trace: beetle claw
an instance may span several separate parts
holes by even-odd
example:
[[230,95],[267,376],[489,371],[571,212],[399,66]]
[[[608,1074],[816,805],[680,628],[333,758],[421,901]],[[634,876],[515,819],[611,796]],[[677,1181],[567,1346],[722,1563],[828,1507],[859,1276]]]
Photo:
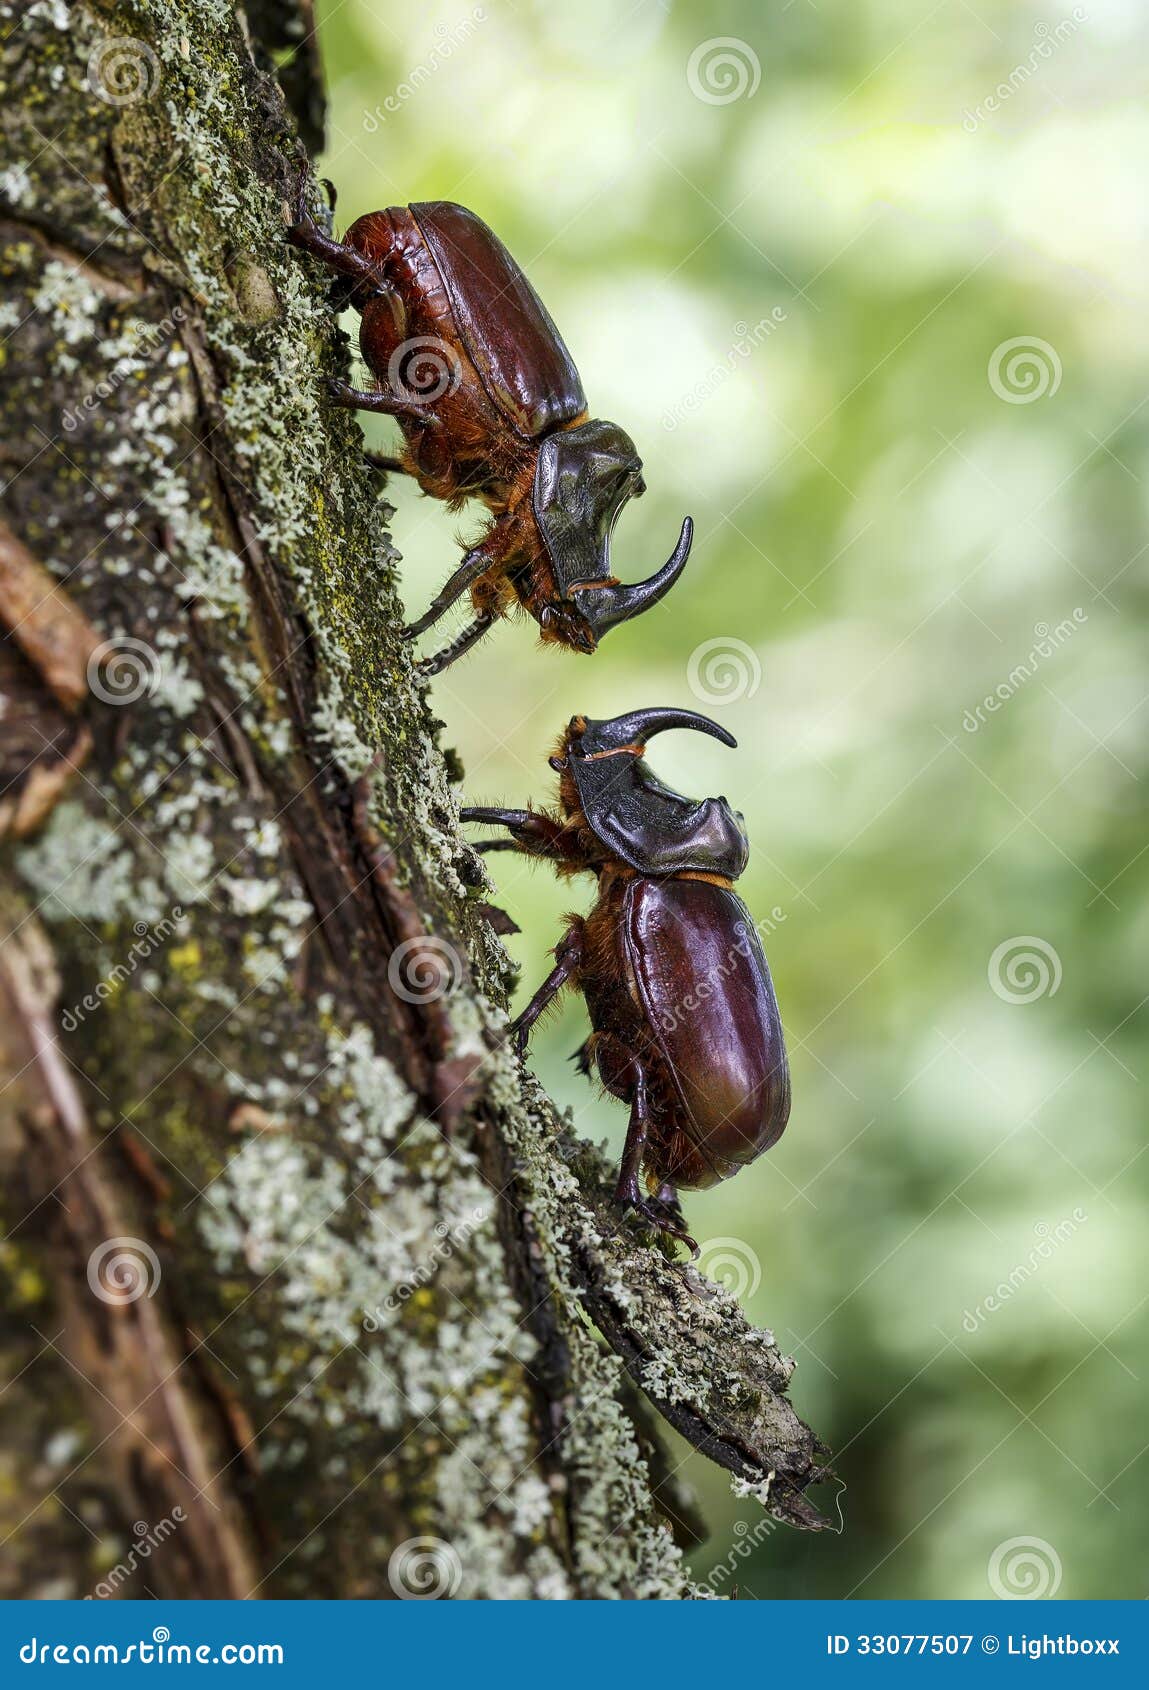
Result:
[[529,1040],[529,1029],[512,1022],[505,1035],[505,1042],[510,1044],[520,1061],[525,1061],[527,1053]]
[[687,1231],[680,1215],[677,1219],[669,1212],[668,1206],[656,1200],[624,1198],[620,1205],[624,1213],[629,1212],[634,1214],[657,1232],[684,1244],[690,1251],[693,1259],[697,1259],[701,1253],[698,1244]]

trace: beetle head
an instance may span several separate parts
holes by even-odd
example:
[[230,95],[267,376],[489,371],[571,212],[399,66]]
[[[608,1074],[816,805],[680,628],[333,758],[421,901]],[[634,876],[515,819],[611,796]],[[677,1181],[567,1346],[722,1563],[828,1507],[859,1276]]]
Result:
[[694,801],[676,793],[659,781],[643,759],[647,739],[672,728],[689,728],[709,734],[734,748],[733,736],[705,716],[686,710],[658,708],[637,711],[603,722],[575,716],[568,727],[563,752],[551,761],[573,785],[573,793],[590,829],[611,853],[641,872],[654,875],[697,872],[736,878],[746,866],[748,845],[743,819],[723,797]]
[[533,512],[562,603],[548,608],[541,625],[563,642],[591,652],[603,634],[658,602],[678,579],[689,557],[693,528],[689,517],[684,521],[676,547],[665,565],[645,582],[628,585],[618,582],[611,568],[611,538],[615,522],[625,502],[645,491],[638,454],[628,435],[614,423],[593,420],[548,436],[539,447],[532,497]]

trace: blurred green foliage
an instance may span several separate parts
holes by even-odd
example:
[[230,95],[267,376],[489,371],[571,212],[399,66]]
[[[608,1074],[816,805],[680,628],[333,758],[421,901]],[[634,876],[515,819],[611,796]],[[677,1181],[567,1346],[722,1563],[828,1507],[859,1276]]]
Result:
[[[338,185],[340,227],[365,210],[436,196],[464,201],[489,221],[526,267],[576,355],[594,411],[622,422],[640,444],[650,491],[615,534],[619,572],[634,579],[665,558],[687,509],[699,532],[689,572],[664,606],[610,638],[594,661],[539,648],[530,625],[501,627],[434,691],[476,802],[546,797],[546,752],[569,715],[675,702],[705,708],[740,736],[737,754],[688,735],[658,742],[656,768],[688,792],[725,792],[746,814],[754,855],[741,889],[756,917],[780,910],[767,944],[790,1040],[796,1104],[778,1149],[724,1188],[685,1200],[692,1228],[798,1360],[795,1401],[838,1453],[845,1533],[817,1538],[754,1530],[760,1511],[732,1497],[721,1474],[676,1445],[714,1529],[695,1566],[744,1596],[986,1596],[995,1549],[1016,1536],[1043,1539],[1036,1579],[1065,1597],[1145,1597],[1146,1452],[1145,1001],[1145,592],[1146,448],[1145,178],[1149,118],[1133,94],[1148,21],[1129,0],[1042,14],[1006,1],[824,0],[781,6],[487,0],[479,7],[323,0],[319,28],[334,100],[325,169]],[[501,856],[491,868],[523,935],[509,942],[529,991],[544,974],[563,910],[590,897]],[[457,558],[452,519],[402,483],[392,490],[409,607],[420,612]],[[597,1096],[564,1060],[585,1034],[575,999],[534,1038],[537,1069],[586,1134],[621,1143],[622,1110]],[[998,948],[1022,937],[1034,968],[1010,977]],[[1002,343],[1022,337],[1033,353],[1012,369]]]

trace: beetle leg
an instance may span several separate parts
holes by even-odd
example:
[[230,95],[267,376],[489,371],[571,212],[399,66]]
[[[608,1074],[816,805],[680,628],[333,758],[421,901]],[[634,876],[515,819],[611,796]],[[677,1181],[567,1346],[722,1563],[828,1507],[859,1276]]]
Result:
[[408,397],[399,396],[380,391],[358,389],[339,378],[326,378],[325,384],[329,396],[334,403],[350,409],[358,409],[400,417],[410,417],[433,427],[439,427],[438,420],[431,415],[424,406]]
[[649,1209],[659,1217],[658,1225],[687,1244],[695,1258],[700,1254],[698,1245],[687,1231],[678,1191],[669,1181],[662,1181],[656,1194],[649,1201]]
[[512,837],[491,839],[474,842],[471,848],[481,853],[503,850],[521,851],[527,848],[527,841],[522,832],[532,819],[530,811],[511,811],[479,806],[460,809],[460,822],[488,822],[503,825],[512,830]]
[[288,231],[288,239],[295,245],[327,264],[341,275],[361,283],[369,283],[374,293],[392,292],[376,263],[357,250],[327,235],[316,222],[309,208],[307,197],[309,174],[308,166],[304,162],[299,169],[294,209],[294,219]]
[[532,819],[532,812],[524,809],[513,810],[490,806],[468,806],[460,809],[460,822],[486,822],[503,826],[513,830],[519,830],[529,826]]
[[507,827],[513,836],[508,840],[490,840],[477,842],[473,848],[480,851],[496,849],[514,849],[528,855],[536,855],[567,862],[576,862],[580,860],[574,835],[561,823],[548,816],[527,810],[506,810],[493,807],[475,806],[460,810],[460,822],[485,822]]
[[564,938],[556,949],[556,965],[521,1013],[511,1024],[508,1035],[514,1039],[520,1059],[525,1057],[530,1029],[580,967],[583,957],[582,922],[572,922]]
[[615,1195],[616,1202],[645,1213],[646,1207],[639,1188],[639,1174],[646,1146],[650,1122],[645,1075],[642,1065],[635,1061],[633,1065],[634,1080],[631,1102],[631,1110]]
[[460,657],[488,631],[496,619],[493,612],[483,612],[452,641],[432,657],[421,662],[418,666],[419,673],[427,677],[437,675]]
[[424,615],[404,629],[404,636],[409,639],[415,639],[440,618],[471,584],[491,566],[492,560],[487,552],[481,546],[468,553],[433,600]]
[[403,459],[399,457],[364,449],[362,455],[365,462],[370,468],[388,473],[410,473]]
[[354,305],[357,283],[348,277],[337,277],[330,284],[327,295],[327,305],[334,314],[339,315]]
[[652,1200],[656,1204],[666,1209],[672,1218],[682,1223],[683,1217],[679,1195],[674,1185],[670,1182],[664,1180],[659,1186]]
[[656,1229],[685,1244],[696,1259],[700,1248],[686,1229],[675,1189],[664,1181],[656,1198],[645,1198],[640,1190],[639,1178],[651,1121],[648,1102],[645,1072],[638,1061],[634,1060],[631,1065],[634,1076],[630,1116],[615,1196],[616,1203],[635,1211]]

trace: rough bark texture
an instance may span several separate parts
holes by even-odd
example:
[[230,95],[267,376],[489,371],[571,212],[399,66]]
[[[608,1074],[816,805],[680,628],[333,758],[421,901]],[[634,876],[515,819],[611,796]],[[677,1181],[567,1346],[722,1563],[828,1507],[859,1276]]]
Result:
[[[483,911],[484,867],[462,840],[436,726],[407,654],[380,482],[363,467],[355,419],[325,405],[318,376],[342,369],[347,349],[325,304],[326,279],[283,243],[290,167],[323,114],[307,8],[164,0],[138,5],[3,4],[3,456],[6,566],[0,567],[1,723],[0,1164],[3,1168],[6,1377],[0,1528],[14,1572],[3,1594],[378,1596],[426,1581],[464,1597],[692,1595],[668,1514],[680,1513],[672,1480],[658,1481],[649,1402],[785,1521],[821,1524],[803,1490],[819,1476],[820,1448],[785,1396],[791,1366],[726,1295],[621,1223],[609,1205],[609,1171],[498,1041],[511,970]],[[47,568],[67,608],[35,584]]]

